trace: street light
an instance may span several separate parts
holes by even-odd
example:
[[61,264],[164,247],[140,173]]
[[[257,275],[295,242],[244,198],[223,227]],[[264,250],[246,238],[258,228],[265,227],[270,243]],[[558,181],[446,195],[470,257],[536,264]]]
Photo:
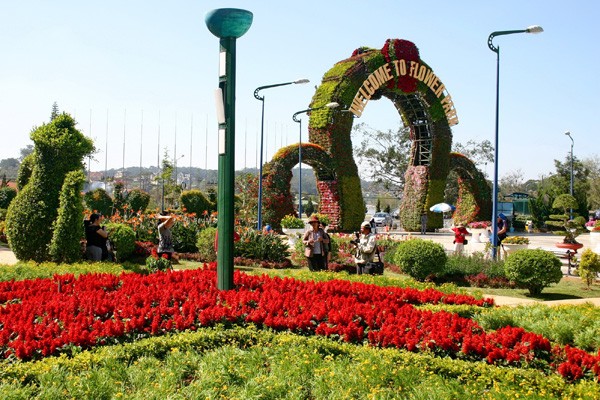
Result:
[[219,87],[215,93],[218,123],[218,211],[218,222],[217,226],[219,238],[217,246],[217,282],[219,290],[230,290],[234,288],[233,275],[234,220],[235,138],[235,97],[236,75],[236,39],[244,35],[249,29],[253,20],[253,14],[246,10],[231,8],[224,8],[211,11],[205,17],[206,24],[211,33],[220,39],[219,66]]
[[299,111],[293,114],[293,120],[299,124],[299,172],[299,185],[298,202],[299,200],[298,209],[298,217],[301,218],[302,210],[302,197],[301,199],[302,191],[302,172],[301,168],[302,160],[302,142],[301,138],[302,134],[302,126],[301,119],[296,118],[299,114],[306,113],[308,114],[312,111],[321,109],[326,108],[335,108],[340,105],[336,102],[332,102],[322,106],[313,108],[309,108],[304,110]]
[[259,91],[265,89],[276,87],[289,85],[294,84],[302,84],[310,82],[308,79],[301,79],[295,81],[283,83],[269,85],[258,87],[254,92],[254,97],[258,100],[262,102],[261,119],[260,149],[259,172],[258,204],[258,209],[257,230],[262,230],[262,186],[263,176],[262,172],[263,164],[263,149],[264,115],[264,96],[259,96]]
[[[571,135],[570,131],[565,132],[565,134],[571,139],[570,158],[570,195],[573,196],[574,194],[574,188],[573,183],[574,185],[573,164],[573,154],[574,140]],[[570,219],[574,218],[573,217],[573,211],[571,207],[570,212]]]
[[497,66],[496,70],[497,74],[496,85],[496,99],[495,122],[495,140],[494,163],[493,197],[492,224],[492,258],[496,259],[498,240],[497,234],[498,230],[497,223],[498,206],[497,202],[498,194],[498,165],[499,119],[499,89],[500,55],[500,51],[499,47],[494,46],[492,42],[495,36],[523,33],[540,33],[544,31],[541,26],[531,26],[522,30],[496,31],[491,33],[488,38],[488,46],[497,56]]

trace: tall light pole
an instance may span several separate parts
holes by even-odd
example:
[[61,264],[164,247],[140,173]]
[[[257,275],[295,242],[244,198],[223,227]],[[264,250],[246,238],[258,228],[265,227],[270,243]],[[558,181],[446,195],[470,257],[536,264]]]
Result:
[[320,107],[310,108],[303,110],[297,112],[293,114],[293,120],[299,124],[299,147],[298,149],[299,153],[298,157],[299,161],[299,182],[298,205],[298,217],[301,218],[302,210],[302,171],[301,167],[302,161],[302,139],[301,141],[302,133],[302,120],[297,118],[298,115],[304,113],[309,113],[312,111],[321,109],[326,108],[335,108],[340,105],[336,102],[332,102]]
[[[570,158],[570,195],[573,196],[574,194],[574,180],[573,159],[573,154],[574,140],[571,135],[570,131],[565,132],[565,134],[571,139]],[[570,212],[570,219],[573,219],[573,211],[571,207]]]
[[210,11],[206,14],[205,21],[210,32],[220,39],[219,68],[219,87],[215,93],[218,122],[218,218],[217,273],[217,284],[219,290],[230,290],[234,288],[233,277],[234,217],[235,146],[235,94],[236,72],[236,40],[247,32],[252,24],[253,14],[246,10],[231,8],[224,8]]
[[492,32],[488,38],[488,47],[497,54],[496,83],[496,98],[495,121],[495,140],[494,163],[493,195],[492,226],[492,258],[496,259],[498,240],[497,234],[498,230],[497,222],[498,208],[498,155],[499,129],[499,83],[500,61],[500,48],[493,45],[493,39],[497,36],[521,33],[540,33],[544,31],[541,26],[532,26],[521,30],[498,31]]
[[295,81],[283,83],[269,85],[263,86],[258,87],[254,92],[254,97],[258,100],[262,102],[261,115],[261,123],[260,146],[259,169],[259,177],[258,200],[258,207],[257,230],[262,230],[262,186],[263,176],[262,172],[263,164],[263,149],[264,127],[264,96],[260,96],[259,93],[261,90],[276,87],[289,85],[294,84],[302,84],[310,82],[308,79],[301,79]]

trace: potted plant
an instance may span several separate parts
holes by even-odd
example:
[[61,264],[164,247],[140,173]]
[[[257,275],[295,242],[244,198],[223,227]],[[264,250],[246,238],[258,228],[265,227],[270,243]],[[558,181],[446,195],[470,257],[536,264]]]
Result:
[[472,234],[471,243],[481,243],[480,235],[486,231],[491,225],[491,221],[473,221],[467,224],[468,231]]
[[582,244],[576,241],[576,237],[584,231],[585,220],[581,217],[577,217],[573,219],[569,218],[569,211],[578,207],[577,199],[569,194],[562,194],[555,199],[552,205],[553,209],[560,209],[563,213],[559,214],[550,215],[550,220],[546,221],[546,224],[551,227],[555,227],[559,229],[551,231],[555,234],[563,236],[563,241],[555,244],[558,248],[566,248],[576,250],[584,246]]
[[521,236],[508,236],[502,241],[502,245],[506,250],[508,254],[510,254],[517,250],[528,248],[529,243],[529,239],[525,237]]
[[281,223],[283,233],[289,236],[290,243],[293,245],[297,238],[304,233],[305,228],[305,224],[303,220],[293,215],[287,215],[281,220],[280,225]]

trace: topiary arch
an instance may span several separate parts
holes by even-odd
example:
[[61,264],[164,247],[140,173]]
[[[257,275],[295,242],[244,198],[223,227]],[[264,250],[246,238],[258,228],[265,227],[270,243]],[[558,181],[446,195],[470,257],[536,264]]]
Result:
[[476,167],[472,161],[463,155],[458,153],[450,153],[450,160],[451,164],[450,169],[458,174],[458,184],[459,192],[456,206],[457,208],[453,216],[455,223],[467,223],[473,221],[482,221],[489,220],[492,214],[491,193],[491,189],[484,176]]
[[[273,226],[278,228],[281,220],[285,215],[294,214],[293,199],[290,192],[292,174],[291,170],[298,163],[299,155],[299,145],[291,145],[280,149],[269,163],[265,164],[263,169],[264,175],[264,220],[269,222]],[[321,210],[329,216],[339,216],[339,208],[337,201],[337,185],[331,156],[320,146],[312,143],[302,143],[302,156],[303,162],[311,166],[314,170],[321,199],[329,199],[330,208],[321,206]]]
[[[450,166],[450,154],[452,135],[450,127],[458,123],[451,97],[447,92],[444,85],[427,64],[420,59],[418,48],[411,42],[398,39],[388,39],[381,50],[362,47],[354,51],[351,57],[336,64],[325,74],[311,101],[310,108],[319,108],[330,102],[339,102],[342,110],[323,108],[312,111],[309,122],[309,140],[321,161],[311,160],[311,155],[303,151],[303,162],[314,167],[320,198],[319,213],[329,215],[332,226],[344,231],[356,230],[364,219],[365,209],[357,166],[354,160],[350,135],[355,117],[360,117],[368,101],[385,97],[393,102],[405,125],[410,128],[412,144],[410,161],[405,177],[405,186],[400,216],[403,228],[409,231],[420,229],[420,214],[434,204],[443,201],[446,182]],[[292,167],[297,163],[297,146],[289,146],[279,152],[271,163],[266,164],[263,175],[265,192],[269,193],[264,206],[266,218],[274,223],[287,213],[294,212],[289,191]],[[431,229],[442,227],[442,215],[430,213],[427,226]]]

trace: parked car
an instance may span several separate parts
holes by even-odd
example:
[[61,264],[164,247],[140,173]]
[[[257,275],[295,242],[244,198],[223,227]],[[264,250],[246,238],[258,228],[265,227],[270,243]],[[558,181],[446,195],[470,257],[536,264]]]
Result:
[[393,219],[391,215],[388,213],[383,212],[379,212],[374,214],[373,217],[375,224],[376,227],[385,226],[392,228],[393,223]]

